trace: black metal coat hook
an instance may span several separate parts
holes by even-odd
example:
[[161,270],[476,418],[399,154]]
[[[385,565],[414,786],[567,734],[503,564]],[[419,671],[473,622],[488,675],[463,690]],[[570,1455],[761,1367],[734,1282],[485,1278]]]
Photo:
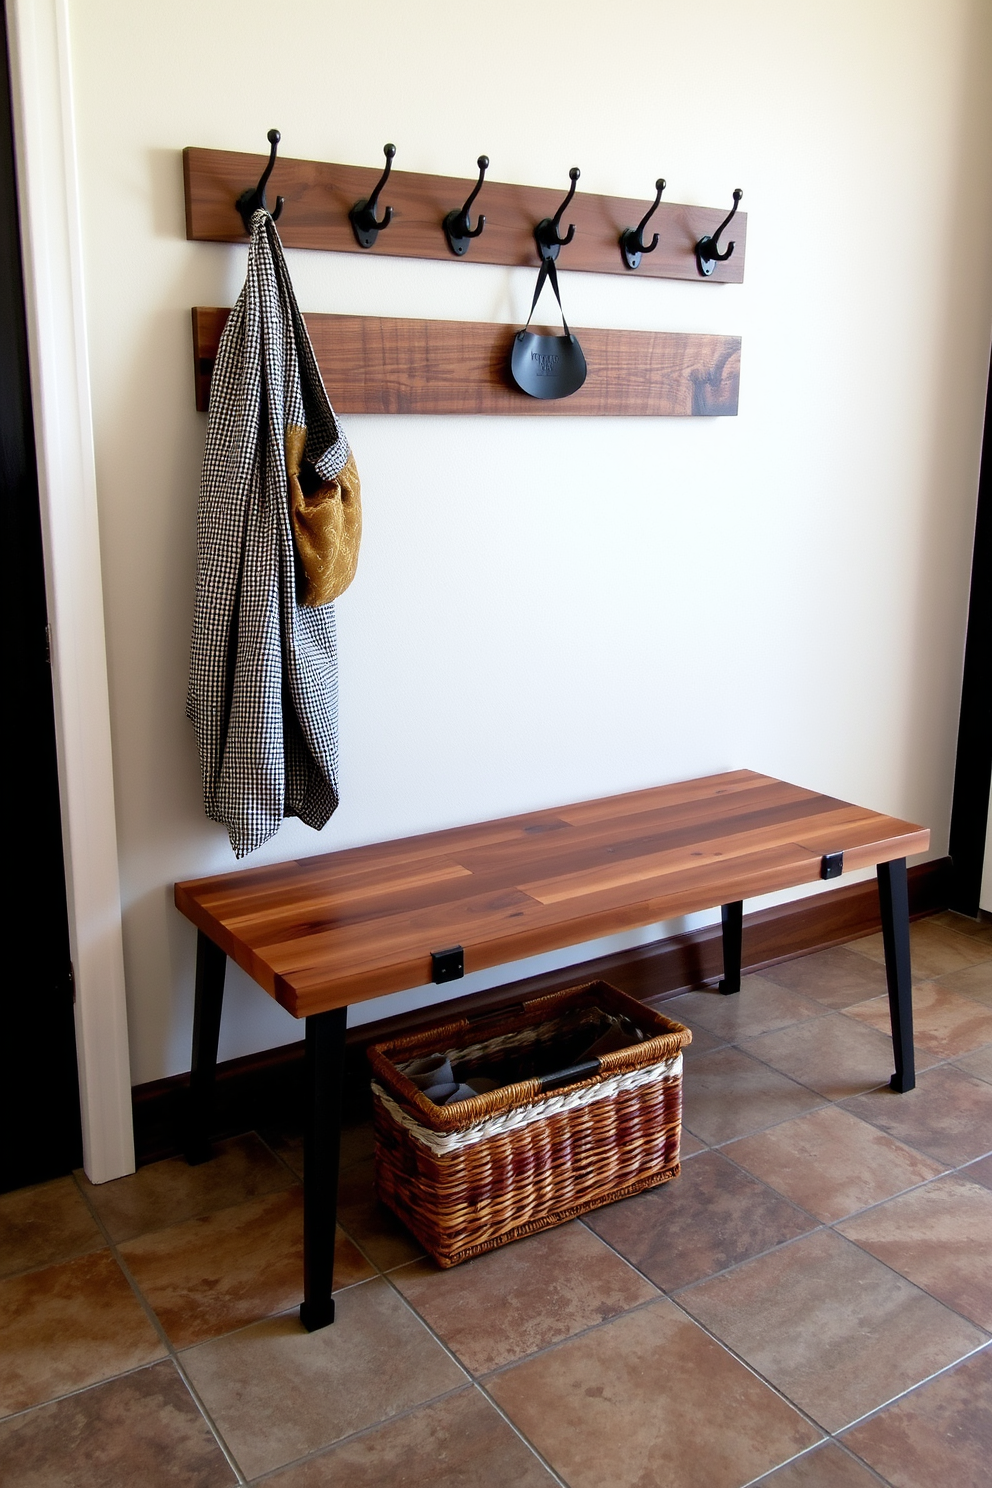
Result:
[[396,146],[388,142],[384,147],[383,152],[386,159],[386,165],[382,175],[370,197],[356,201],[349,215],[357,241],[362,248],[370,248],[374,246],[379,231],[387,227],[392,219],[393,211],[392,206],[385,206],[382,221],[375,219],[379,196],[389,177],[393,159],[396,153]]
[[664,178],[659,178],[656,182],[656,198],[636,228],[626,228],[619,238],[623,260],[628,268],[634,270],[638,268],[643,254],[653,252],[659,244],[659,234],[655,233],[650,244],[645,244],[643,236],[644,230],[660,203],[662,194],[667,184]]
[[534,234],[541,259],[557,259],[560,247],[572,242],[575,231],[574,223],[570,225],[565,236],[561,238],[559,230],[562,215],[572,200],[576,190],[576,184],[581,174],[579,167],[573,167],[569,172],[571,183],[570,190],[553,218],[545,218],[534,228]]
[[475,187],[460,210],[453,210],[446,215],[443,222],[444,230],[449,246],[454,254],[462,257],[468,250],[471,239],[479,237],[484,229],[486,221],[485,215],[479,214],[475,228],[471,229],[469,213],[472,205],[481,190],[486,172],[490,163],[488,155],[479,155],[477,162],[479,169],[479,178]]
[[[266,186],[275,164],[278,144],[281,138],[280,131],[271,128],[266,135],[270,145],[270,155],[268,163],[255,188],[247,188],[237,199],[236,207],[242,218],[246,232],[250,237],[252,216],[259,210],[268,211],[266,196]],[[271,213],[273,220],[279,220],[284,204],[284,197],[278,196],[276,202],[275,210]]]
[[705,235],[697,242],[695,250],[698,270],[702,276],[709,276],[713,273],[716,263],[725,261],[731,257],[735,248],[735,242],[731,241],[723,252],[719,251],[718,244],[721,235],[736,214],[743,192],[739,187],[733,191],[733,206],[730,212],[712,235]]

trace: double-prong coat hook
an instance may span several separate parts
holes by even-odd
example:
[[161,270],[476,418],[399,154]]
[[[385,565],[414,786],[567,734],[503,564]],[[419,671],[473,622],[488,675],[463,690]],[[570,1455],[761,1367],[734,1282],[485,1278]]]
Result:
[[569,226],[565,236],[561,238],[559,230],[562,215],[572,200],[576,190],[576,184],[581,174],[579,167],[573,167],[569,172],[571,183],[570,190],[553,218],[544,218],[533,230],[541,260],[557,259],[560,247],[572,242],[575,231],[574,223]]
[[718,244],[721,235],[736,214],[743,192],[739,187],[733,191],[733,206],[730,212],[712,235],[705,235],[697,243],[695,248],[698,271],[703,276],[710,276],[718,262],[723,262],[730,258],[735,248],[735,242],[731,241],[723,252],[719,251]]
[[370,248],[374,246],[379,232],[388,226],[392,219],[393,211],[391,206],[385,206],[382,221],[375,219],[379,196],[389,177],[393,159],[396,153],[396,145],[387,142],[383,150],[386,161],[386,165],[382,175],[370,197],[357,201],[352,208],[349,215],[357,241],[362,248]]
[[638,268],[642,255],[655,251],[659,241],[659,234],[655,233],[650,244],[645,244],[643,234],[650,219],[659,206],[662,194],[667,184],[664,178],[659,178],[656,182],[656,198],[636,228],[626,228],[620,237],[620,246],[623,260],[628,269],[634,270]]
[[454,254],[462,257],[468,250],[471,239],[479,237],[484,229],[486,221],[485,215],[479,214],[474,230],[470,225],[470,209],[482,187],[486,171],[490,163],[488,156],[480,155],[477,161],[479,169],[479,178],[475,187],[460,210],[453,210],[446,215],[443,222],[444,230],[449,246]]
[[[252,216],[259,210],[268,211],[266,196],[266,186],[275,164],[278,144],[281,138],[280,131],[271,128],[266,135],[270,145],[270,155],[268,163],[255,188],[248,188],[238,197],[236,205],[246,230],[250,237]],[[271,213],[273,220],[278,220],[284,205],[284,197],[278,196],[276,202],[275,210]]]

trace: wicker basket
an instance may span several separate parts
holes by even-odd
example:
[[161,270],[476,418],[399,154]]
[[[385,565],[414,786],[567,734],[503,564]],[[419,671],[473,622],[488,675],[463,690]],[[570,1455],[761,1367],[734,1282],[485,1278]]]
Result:
[[[446,1267],[675,1177],[679,1172],[682,1048],[692,1037],[687,1029],[600,981],[537,999],[479,1022],[460,1019],[372,1047],[376,1191],[440,1265]],[[444,1107],[429,1100],[403,1072],[409,1061],[434,1053],[446,1054],[461,1080],[470,1081],[473,1072],[511,1067],[516,1082]],[[562,1071],[570,1053],[610,1029],[622,1029],[631,1045]]]

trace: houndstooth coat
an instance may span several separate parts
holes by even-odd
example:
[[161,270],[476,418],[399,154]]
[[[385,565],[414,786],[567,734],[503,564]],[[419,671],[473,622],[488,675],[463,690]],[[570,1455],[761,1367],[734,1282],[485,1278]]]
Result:
[[288,430],[306,428],[306,457],[324,482],[336,478],[349,460],[349,445],[327,398],[271,216],[261,210],[253,216],[246,282],[222,336],[213,372],[197,526],[197,574],[187,711],[197,735],[206,815],[226,826],[239,859],[275,834],[284,816],[297,816],[316,830],[324,826],[338,804],[337,670],[334,605],[309,608],[300,603],[288,496],[285,444]]

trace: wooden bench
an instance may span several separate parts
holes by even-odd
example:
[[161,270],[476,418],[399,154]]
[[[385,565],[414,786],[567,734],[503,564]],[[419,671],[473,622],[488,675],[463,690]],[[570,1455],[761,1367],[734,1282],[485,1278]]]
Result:
[[175,904],[199,930],[187,1156],[192,1163],[210,1157],[209,1130],[226,962],[228,955],[295,1017],[305,1019],[306,1087],[303,1323],[310,1331],[333,1321],[332,1287],[342,1083],[348,1005],[721,905],[725,993],[740,992],[743,899],[872,866],[877,867],[895,1062],[892,1088],[906,1092],[914,1083],[906,858],[929,847],[929,830],[753,772],[739,771],[175,885]]

